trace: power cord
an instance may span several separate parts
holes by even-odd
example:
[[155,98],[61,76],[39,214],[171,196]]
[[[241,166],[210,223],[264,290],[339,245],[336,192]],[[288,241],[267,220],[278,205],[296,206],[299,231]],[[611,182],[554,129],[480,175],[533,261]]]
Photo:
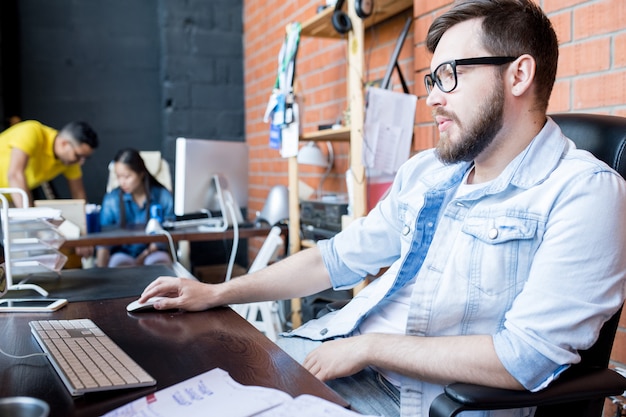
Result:
[[166,230],[161,228],[161,229],[156,230],[152,233],[156,234],[160,234],[166,236],[169,246],[171,256],[174,263],[178,262],[177,252],[171,234]]

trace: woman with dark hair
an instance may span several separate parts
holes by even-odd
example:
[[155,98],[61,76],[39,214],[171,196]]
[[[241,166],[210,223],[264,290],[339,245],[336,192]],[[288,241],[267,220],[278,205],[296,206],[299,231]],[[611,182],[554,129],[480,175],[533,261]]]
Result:
[[[101,226],[115,226],[123,228],[135,225],[146,225],[150,217],[150,207],[157,204],[161,206],[164,218],[173,217],[173,198],[171,193],[148,171],[142,158],[137,150],[130,148],[119,150],[113,161],[115,174],[120,185],[106,194],[103,199],[100,216]],[[168,264],[172,261],[166,245],[162,244],[151,243],[150,245],[142,244],[136,244],[118,245],[109,247],[101,246],[97,248],[97,255],[96,264],[100,267],[112,267],[161,264]]]

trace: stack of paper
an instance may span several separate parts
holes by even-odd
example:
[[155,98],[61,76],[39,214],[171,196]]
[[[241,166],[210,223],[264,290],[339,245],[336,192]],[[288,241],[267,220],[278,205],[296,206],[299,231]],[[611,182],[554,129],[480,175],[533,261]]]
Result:
[[257,386],[245,386],[234,381],[226,371],[217,368],[132,402],[106,414],[102,417],[131,417],[168,416],[203,417],[210,415],[225,417],[291,417],[295,416],[304,417],[352,417],[361,415],[331,402],[311,395],[301,395],[294,399],[286,393],[279,390]]
[[33,207],[31,208],[9,208],[8,213],[9,219],[31,220],[44,218],[45,219],[61,219],[61,210],[52,208],[44,207]]

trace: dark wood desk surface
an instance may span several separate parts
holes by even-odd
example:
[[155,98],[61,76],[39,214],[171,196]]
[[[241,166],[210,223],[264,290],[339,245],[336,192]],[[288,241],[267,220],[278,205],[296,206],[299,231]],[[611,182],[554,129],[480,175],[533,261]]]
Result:
[[[146,234],[143,228],[136,229],[122,229],[106,230],[101,232],[84,235],[74,239],[69,239],[64,242],[62,247],[67,248],[102,245],[113,245],[134,243],[169,242],[164,234]],[[175,243],[182,240],[189,241],[207,241],[229,239],[233,239],[234,233],[232,227],[223,232],[214,232],[202,231],[197,227],[188,227],[170,230],[169,231]],[[238,229],[239,237],[243,239],[254,237],[265,237],[270,231],[272,227],[264,225],[263,226],[243,227]]]
[[280,389],[294,396],[306,393],[319,396],[347,407],[346,402],[333,391],[314,377],[260,332],[229,308],[222,308],[196,313],[177,311],[162,312],[126,313],[125,306],[136,297],[91,301],[70,302],[67,306],[54,313],[0,313],[0,343],[3,350],[14,355],[23,355],[41,351],[30,332],[28,322],[32,320],[90,318],[110,337],[157,380],[156,387],[93,393],[78,397],[71,396],[46,358],[41,356],[24,359],[13,359],[0,354],[0,397],[15,396],[31,396],[45,400],[51,407],[51,417],[98,416],[131,401],[217,367],[224,369],[237,381],[246,385],[258,385]]

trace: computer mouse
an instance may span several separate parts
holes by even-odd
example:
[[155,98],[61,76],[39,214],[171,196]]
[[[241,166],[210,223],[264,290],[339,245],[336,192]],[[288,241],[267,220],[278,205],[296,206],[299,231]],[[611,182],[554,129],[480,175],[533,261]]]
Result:
[[154,310],[153,304],[157,301],[166,297],[151,297],[147,302],[143,303],[139,303],[139,300],[135,300],[128,304],[126,308],[128,312],[139,312],[151,310]]

